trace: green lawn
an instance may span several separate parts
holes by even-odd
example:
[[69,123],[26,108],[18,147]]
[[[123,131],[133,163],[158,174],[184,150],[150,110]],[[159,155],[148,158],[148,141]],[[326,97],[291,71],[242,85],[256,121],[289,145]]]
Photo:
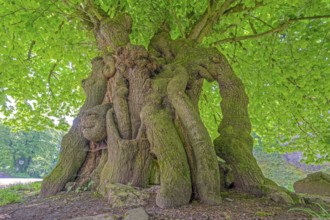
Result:
[[27,184],[20,184],[12,186],[11,186],[7,188],[0,189],[0,206],[6,205],[8,204],[15,203],[23,201],[26,196],[29,196],[38,194],[40,190],[41,184],[41,182],[33,182],[35,183]]

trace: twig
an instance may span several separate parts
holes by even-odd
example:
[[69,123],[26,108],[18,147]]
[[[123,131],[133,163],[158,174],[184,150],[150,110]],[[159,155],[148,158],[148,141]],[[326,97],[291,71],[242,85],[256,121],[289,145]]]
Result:
[[55,64],[54,62],[54,64],[51,69],[48,76],[48,82],[49,90],[53,98],[55,98],[55,97],[51,88],[51,84],[50,79],[51,81],[51,76],[54,75],[55,72],[54,71],[59,61],[58,59]]
[[33,48],[36,42],[34,41],[36,40],[32,40],[32,41],[29,48],[27,60],[30,60],[31,59],[32,51]]
[[254,16],[250,16],[253,18],[259,21],[265,25],[273,29],[274,27],[270,25],[266,22],[259,18]]
[[242,2],[241,0],[241,3],[238,4],[228,9],[224,12],[224,15],[228,15],[230,14],[237,13],[245,11],[251,11],[257,8],[265,5],[262,1],[256,2],[255,6],[253,7],[245,7],[245,6]]
[[319,19],[326,18],[330,18],[330,15],[323,15],[319,16],[303,17],[299,18],[291,19],[284,23],[283,23],[277,27],[267,31],[257,34],[243,36],[228,38],[220,40],[214,43],[213,45],[218,45],[231,42],[236,42],[249,39],[256,39],[261,37],[279,32],[285,30],[291,23],[303,20]]

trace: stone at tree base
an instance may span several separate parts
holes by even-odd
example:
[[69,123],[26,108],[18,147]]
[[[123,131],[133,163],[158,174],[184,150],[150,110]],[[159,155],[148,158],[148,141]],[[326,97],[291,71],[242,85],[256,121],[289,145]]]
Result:
[[326,196],[314,195],[304,194],[300,196],[307,202],[305,203],[314,204],[318,203],[321,204],[325,203],[330,204],[330,196]]
[[149,216],[144,209],[145,208],[140,207],[138,208],[132,209],[128,211],[127,210],[126,217],[125,216],[124,220],[148,220],[149,218]]
[[330,175],[322,172],[318,172],[310,174],[307,177],[294,183],[294,189],[296,193],[302,193],[316,195],[326,196],[330,196]]
[[143,206],[147,204],[147,201],[150,195],[146,190],[142,190],[138,188],[126,185],[120,184],[112,184],[110,183],[106,185],[106,192],[103,192],[108,199],[109,204],[110,203],[111,208],[122,207],[130,207]]
[[294,203],[293,199],[286,193],[282,191],[277,191],[275,192],[271,192],[273,193],[269,194],[270,199],[278,203],[281,203],[287,205],[293,205]]

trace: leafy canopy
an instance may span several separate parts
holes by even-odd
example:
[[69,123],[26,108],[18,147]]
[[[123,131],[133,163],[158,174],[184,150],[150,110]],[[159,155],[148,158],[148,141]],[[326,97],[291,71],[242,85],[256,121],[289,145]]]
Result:
[[[111,16],[124,12],[130,14],[133,20],[132,43],[147,46],[149,41],[165,22],[170,26],[172,39],[193,37],[199,24],[204,24],[203,32],[195,39],[203,46],[215,46],[229,59],[235,71],[243,81],[250,99],[249,111],[254,130],[273,151],[304,151],[307,160],[330,161],[330,69],[329,54],[330,48],[329,32],[330,28],[329,21],[330,2],[326,0],[207,0],[95,0],[94,4],[99,6]],[[0,3],[1,30],[0,35],[0,102],[3,121],[19,128],[32,129],[50,126],[62,129],[67,128],[66,116],[74,116],[82,103],[83,97],[80,80],[88,75],[90,68],[90,60],[99,53],[91,30],[84,25],[85,19],[82,15],[87,2],[75,0],[58,1],[54,0],[8,0]],[[221,117],[218,105],[219,96],[215,85],[205,85],[203,96],[200,103],[200,111],[208,128],[212,128],[211,137],[216,136],[216,127]]]

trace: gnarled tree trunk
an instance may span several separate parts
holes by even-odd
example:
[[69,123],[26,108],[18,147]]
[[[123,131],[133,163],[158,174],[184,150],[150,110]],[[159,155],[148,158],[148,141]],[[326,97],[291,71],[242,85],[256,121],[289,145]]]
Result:
[[93,60],[93,70],[89,78],[83,82],[87,98],[68,134],[63,138],[60,159],[57,165],[50,175],[44,179],[41,192],[44,196],[56,194],[70,181],[75,181],[79,184],[84,184],[90,177],[97,185],[97,190],[106,196],[109,184],[114,183],[128,184],[140,187],[147,187],[154,169],[152,161],[156,159],[159,169],[161,186],[156,198],[156,203],[161,207],[172,207],[187,204],[192,199],[198,199],[203,203],[215,205],[220,203],[220,178],[218,160],[215,148],[198,112],[198,101],[203,79],[219,82],[223,119],[219,127],[220,137],[215,141],[218,156],[224,158],[233,171],[235,186],[245,191],[261,194],[265,179],[252,154],[252,146],[251,127],[247,109],[248,99],[242,83],[234,73],[226,59],[216,49],[197,47],[194,42],[186,40],[171,40],[168,32],[159,32],[151,41],[148,49],[130,44],[128,37],[131,29],[131,18],[125,14],[112,19],[108,18],[104,13],[93,14],[95,10],[90,10],[90,16],[99,48],[103,51],[104,55]]

